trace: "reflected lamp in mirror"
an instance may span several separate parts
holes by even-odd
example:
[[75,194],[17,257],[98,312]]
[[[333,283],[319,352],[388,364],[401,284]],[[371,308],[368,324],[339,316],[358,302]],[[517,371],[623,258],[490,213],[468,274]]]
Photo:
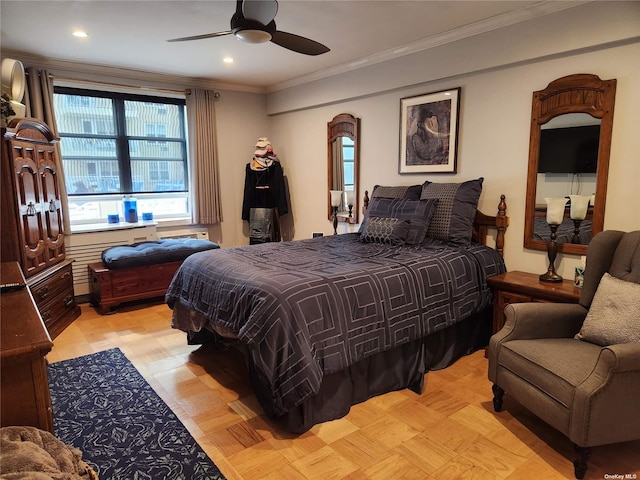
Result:
[[548,282],[560,282],[564,279],[555,272],[555,261],[558,249],[557,247],[556,234],[558,227],[563,221],[565,212],[565,208],[567,201],[567,197],[546,197],[545,201],[547,205],[547,210],[546,219],[551,231],[550,239],[547,245],[547,252],[549,263],[547,272],[539,276],[541,281]]
[[339,190],[330,190],[330,203],[332,210],[332,215],[334,231],[334,235],[337,234],[338,210],[342,202],[343,191]]
[[348,214],[349,218],[353,218],[353,209],[355,198],[354,192],[351,190],[349,190],[344,192],[345,196],[345,205],[347,206],[348,210]]
[[570,217],[573,221],[574,225],[574,233],[572,239],[572,244],[581,244],[580,233],[580,226],[583,220],[586,218],[591,196],[579,195],[569,195],[570,203]]

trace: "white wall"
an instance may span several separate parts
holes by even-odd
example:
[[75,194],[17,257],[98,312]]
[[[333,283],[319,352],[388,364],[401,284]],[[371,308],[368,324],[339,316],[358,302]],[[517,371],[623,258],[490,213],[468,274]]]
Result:
[[221,224],[210,228],[210,239],[224,246],[248,245],[248,222],[241,220],[242,206],[245,176],[245,165],[251,161],[257,139],[262,136],[269,136],[269,119],[266,114],[265,95],[259,94],[225,91],[221,91],[221,96],[216,105],[217,149],[218,153],[223,220]]
[[[270,123],[271,139],[277,146],[290,183],[296,239],[311,237],[313,230],[331,234],[333,229],[327,218],[327,168],[326,125],[337,113],[350,113],[362,119],[360,190],[370,189],[376,184],[414,184],[429,180],[438,182],[459,181],[485,176],[485,181],[479,207],[484,213],[495,214],[500,194],[505,193],[511,222],[506,238],[505,257],[508,269],[543,273],[547,267],[546,252],[523,249],[525,198],[532,92],[544,88],[554,79],[574,73],[591,73],[606,79],[618,79],[605,222],[605,229],[640,230],[640,137],[635,119],[640,101],[640,46],[638,35],[627,41],[618,42],[618,32],[639,18],[630,19],[620,16],[618,24],[608,17],[605,26],[615,32],[616,42],[608,43],[600,27],[598,36],[606,44],[561,54],[542,55],[534,61],[524,61],[414,85],[414,69],[407,73],[408,86],[373,93],[370,71],[351,72],[340,79],[332,78],[270,94],[269,110],[284,112],[271,116]],[[462,86],[457,174],[423,175],[398,175],[399,139],[399,106],[401,98],[447,89]],[[474,63],[482,64],[477,55],[492,56],[492,49],[482,49],[482,40],[494,46],[497,37],[510,47],[502,32],[493,32],[458,44],[474,43]],[[571,279],[580,257],[560,254],[555,266],[561,275]],[[368,85],[369,94],[344,101],[329,102],[327,84],[335,90],[335,98],[347,98],[357,85]],[[402,81],[403,70],[397,63],[393,73],[396,81]],[[530,38],[535,39],[540,32],[536,27],[546,22],[531,24]],[[580,31],[589,31],[597,17],[588,25],[580,24]],[[564,34],[572,36],[571,25],[565,24]],[[545,36],[544,43],[556,47],[550,38]],[[572,39],[574,47],[580,45],[579,39]],[[469,59],[463,50],[459,58]],[[292,105],[298,110],[285,112]],[[528,32],[520,27],[522,37]],[[385,77],[382,86],[389,86]],[[634,31],[640,31],[640,21]],[[341,231],[350,229],[343,225]]]

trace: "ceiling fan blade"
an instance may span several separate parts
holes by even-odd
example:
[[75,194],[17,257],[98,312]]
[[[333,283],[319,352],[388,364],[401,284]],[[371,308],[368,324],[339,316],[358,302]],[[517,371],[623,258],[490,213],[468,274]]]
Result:
[[167,40],[167,42],[176,42],[196,40],[211,38],[221,36],[228,35],[232,33],[231,31],[224,31],[212,33],[193,36],[177,38]]
[[330,51],[330,49],[324,45],[320,43],[307,38],[286,32],[276,31],[272,35],[271,42],[295,52],[313,56],[319,55]]
[[278,9],[278,2],[275,0],[244,0],[242,4],[242,14],[244,18],[256,21],[266,25],[270,23],[274,19]]

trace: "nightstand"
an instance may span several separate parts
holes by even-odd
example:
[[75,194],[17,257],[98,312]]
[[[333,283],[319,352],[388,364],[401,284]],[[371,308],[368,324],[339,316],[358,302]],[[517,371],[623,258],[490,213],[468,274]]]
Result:
[[487,279],[489,286],[494,290],[493,333],[499,331],[505,323],[504,310],[507,305],[513,303],[538,302],[578,303],[581,289],[574,286],[573,281],[566,279],[557,283],[541,282],[538,274],[516,271],[512,271],[500,275],[492,276]]

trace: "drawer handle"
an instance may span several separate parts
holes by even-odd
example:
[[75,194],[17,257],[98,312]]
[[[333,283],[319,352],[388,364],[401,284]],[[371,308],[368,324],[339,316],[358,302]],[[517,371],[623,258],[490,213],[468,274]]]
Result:
[[70,275],[71,277],[71,272],[68,271],[66,272],[59,278],[63,279],[68,278]]
[[29,216],[34,216],[36,215],[36,211],[35,206],[33,202],[29,202],[28,206],[27,204],[26,215]]
[[74,304],[75,303],[73,295],[69,295],[65,297],[63,301],[66,307],[68,307]]
[[37,291],[38,297],[41,299],[46,299],[49,294],[48,286],[45,286]]
[[51,313],[48,311],[41,313],[41,316],[42,318],[45,322],[50,320],[51,318]]

